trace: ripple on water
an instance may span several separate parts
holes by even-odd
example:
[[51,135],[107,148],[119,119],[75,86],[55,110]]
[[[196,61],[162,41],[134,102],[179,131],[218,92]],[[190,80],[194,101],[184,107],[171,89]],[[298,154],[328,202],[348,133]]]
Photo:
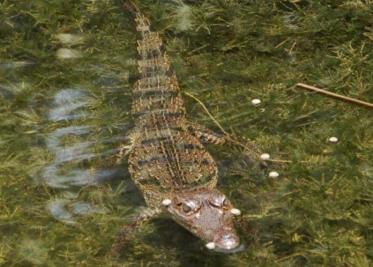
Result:
[[68,189],[73,187],[80,186],[91,185],[96,184],[96,180],[94,176],[91,171],[82,169],[75,169],[69,170],[67,174],[61,174],[61,169],[59,165],[50,165],[44,168],[43,176],[44,180],[48,186],[53,188]]
[[93,142],[86,141],[88,142],[85,142],[80,143],[67,147],[63,147],[59,148],[59,153],[57,153],[54,161],[58,164],[66,162],[87,160],[92,158],[96,156],[96,154],[88,152],[86,151],[91,149]]
[[18,244],[18,250],[17,252],[22,259],[31,263],[32,264],[27,264],[21,266],[29,265],[36,266],[43,266],[47,263],[48,257],[48,248],[45,243],[45,242],[39,239],[22,239]]
[[79,119],[86,116],[86,112],[80,111],[79,113],[78,110],[88,104],[90,99],[82,90],[78,89],[63,89],[56,94],[54,98],[53,104],[53,108],[49,112],[49,119],[53,121],[71,120],[75,119]]
[[57,92],[54,97],[48,113],[49,120],[53,123],[54,129],[45,135],[45,141],[47,149],[52,155],[53,159],[49,164],[44,167],[41,173],[41,180],[50,187],[61,189],[60,193],[47,203],[47,209],[54,219],[69,224],[75,224],[75,216],[84,216],[91,213],[104,212],[103,210],[98,208],[87,202],[80,201],[76,195],[72,195],[76,188],[88,185],[94,185],[118,175],[118,169],[114,168],[105,169],[96,168],[95,159],[104,155],[115,153],[115,149],[108,149],[102,153],[95,152],[95,146],[105,143],[118,142],[115,138],[106,139],[100,138],[100,142],[88,140],[95,135],[96,128],[91,121],[81,120],[88,118],[95,118],[86,107],[92,100],[83,89],[77,89],[67,88]]
[[72,214],[66,210],[65,206],[68,202],[67,200],[63,199],[56,199],[51,201],[47,204],[47,208],[51,214],[55,219],[63,222],[67,224],[75,224],[75,222],[72,218]]
[[71,126],[59,128],[55,129],[53,132],[49,133],[46,137],[46,141],[48,149],[52,151],[59,150],[60,146],[60,139],[68,135],[74,135],[78,136],[85,135],[89,133],[91,126],[82,125],[80,126]]
[[76,169],[69,170],[65,175],[61,174],[61,169],[59,165],[50,165],[45,167],[42,175],[44,181],[49,187],[63,189],[71,189],[75,187],[90,185],[95,185],[100,183],[113,177],[116,177],[118,173],[118,169],[104,169],[93,171],[92,170]]
[[76,220],[74,219],[74,215],[87,215],[95,213],[104,213],[106,210],[96,207],[89,203],[81,201],[74,201],[74,199],[66,199],[58,198],[52,200],[47,204],[47,208],[51,215],[57,220],[62,222],[66,224],[75,224]]

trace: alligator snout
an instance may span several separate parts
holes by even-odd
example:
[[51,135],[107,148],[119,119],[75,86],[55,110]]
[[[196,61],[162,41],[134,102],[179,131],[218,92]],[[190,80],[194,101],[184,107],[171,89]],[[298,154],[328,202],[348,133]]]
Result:
[[233,218],[241,214],[240,210],[234,208],[225,195],[217,190],[203,189],[185,192],[180,192],[171,198],[163,200],[162,203],[175,221],[184,227],[198,237],[205,241],[207,249],[215,250],[221,252],[235,252],[239,248],[241,248],[240,241],[233,224]]

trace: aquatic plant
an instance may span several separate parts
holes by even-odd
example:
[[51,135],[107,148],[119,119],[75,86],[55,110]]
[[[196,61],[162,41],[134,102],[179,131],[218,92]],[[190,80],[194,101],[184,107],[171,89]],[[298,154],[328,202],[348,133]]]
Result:
[[[130,90],[135,74],[135,36],[130,17],[121,9],[121,1],[56,1],[1,1],[0,9],[0,265],[11,266],[240,266],[370,266],[373,256],[372,212],[373,208],[373,132],[371,111],[321,96],[297,90],[293,86],[299,82],[317,85],[335,92],[372,102],[373,68],[373,2],[356,0],[342,1],[248,1],[209,0],[199,1],[136,1],[141,9],[150,17],[155,28],[161,32],[183,91],[198,98],[226,131],[239,137],[252,139],[262,151],[269,153],[274,160],[267,169],[261,169],[252,162],[249,152],[235,145],[209,149],[218,161],[221,171],[220,187],[242,211],[241,234],[248,248],[244,252],[230,255],[209,253],[203,250],[203,244],[181,228],[166,219],[160,219],[146,226],[126,248],[119,260],[105,257],[115,235],[124,223],[129,221],[143,201],[131,190],[125,164],[115,165],[115,150],[129,125]],[[189,119],[219,130],[197,101],[185,95]],[[52,174],[65,180],[50,184],[47,166],[54,166]],[[271,170],[279,172],[279,177],[267,177]],[[331,136],[338,137],[338,142],[328,142]],[[253,105],[252,99],[261,99],[261,104]]]

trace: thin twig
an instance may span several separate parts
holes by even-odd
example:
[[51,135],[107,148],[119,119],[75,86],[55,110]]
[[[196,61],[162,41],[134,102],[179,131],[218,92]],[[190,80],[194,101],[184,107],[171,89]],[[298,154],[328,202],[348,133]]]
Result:
[[224,129],[221,125],[213,116],[209,111],[202,101],[198,99],[198,98],[191,94],[187,92],[184,92],[184,94],[192,98],[199,103],[204,110],[210,118],[219,128],[225,135],[229,136],[229,135]]
[[309,85],[301,83],[297,83],[296,86],[301,88],[309,90],[338,99],[344,101],[352,103],[371,109],[373,109],[373,104],[368,102],[345,96],[327,91],[327,90],[322,89]]

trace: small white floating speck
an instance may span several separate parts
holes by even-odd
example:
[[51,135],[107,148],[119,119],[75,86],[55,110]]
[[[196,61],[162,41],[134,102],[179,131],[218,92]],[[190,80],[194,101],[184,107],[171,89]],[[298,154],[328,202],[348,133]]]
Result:
[[330,137],[329,140],[328,138],[329,142],[334,143],[338,142],[338,138],[333,136],[334,137]]
[[264,153],[260,155],[260,158],[263,160],[269,160],[270,158],[270,154],[266,153]]
[[271,178],[275,178],[279,177],[279,173],[275,171],[271,171],[269,174],[270,179]]
[[241,215],[241,211],[240,210],[236,208],[233,208],[229,211],[234,215],[238,215],[236,216]]
[[214,242],[210,242],[206,244],[206,248],[210,249],[211,250],[215,248],[215,243]]
[[169,199],[165,199],[162,201],[162,205],[167,207],[168,206],[170,205],[172,201]]
[[261,100],[259,99],[254,99],[250,102],[254,105],[259,105],[261,102]]
[[57,58],[62,59],[69,59],[78,58],[82,57],[82,55],[80,51],[73,49],[61,48],[57,50],[56,54]]

